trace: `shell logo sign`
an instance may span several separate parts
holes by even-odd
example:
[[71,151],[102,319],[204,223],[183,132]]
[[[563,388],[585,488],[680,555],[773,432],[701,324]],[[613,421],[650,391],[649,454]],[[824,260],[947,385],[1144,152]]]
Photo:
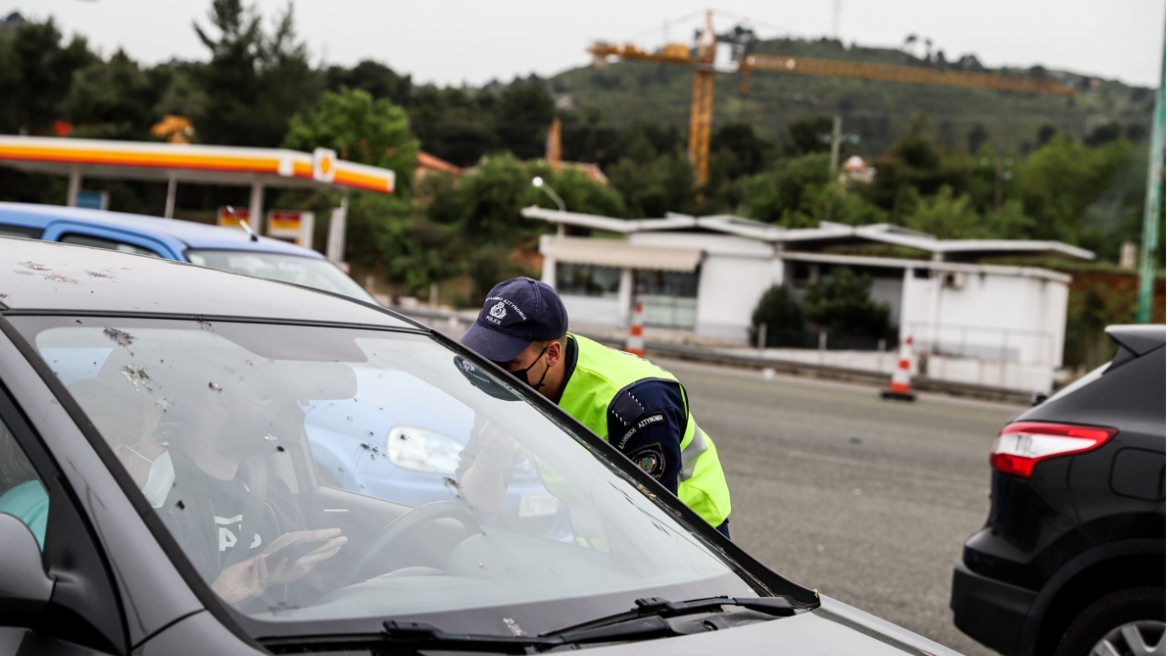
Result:
[[313,179],[318,181],[332,183],[336,174],[336,161],[337,157],[334,150],[322,148],[316,148],[313,153]]

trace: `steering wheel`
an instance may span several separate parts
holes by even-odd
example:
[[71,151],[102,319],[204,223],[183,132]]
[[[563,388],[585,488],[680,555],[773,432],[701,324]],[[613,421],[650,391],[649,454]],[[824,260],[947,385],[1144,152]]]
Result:
[[378,556],[387,550],[390,545],[405,534],[422,525],[445,518],[454,519],[462,525],[466,534],[481,532],[482,527],[480,522],[466,505],[452,501],[437,501],[418,506],[395,519],[385,526],[361,556],[351,571],[349,583],[355,583],[369,578],[366,574]]

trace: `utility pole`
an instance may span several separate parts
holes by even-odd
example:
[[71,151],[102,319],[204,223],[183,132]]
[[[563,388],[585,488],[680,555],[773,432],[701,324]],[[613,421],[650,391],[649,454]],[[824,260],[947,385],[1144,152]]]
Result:
[[833,123],[831,137],[831,152],[830,163],[832,179],[834,180],[839,171],[839,156],[842,120],[840,115],[837,111],[833,116]]
[[1009,170],[1005,170],[1003,165],[1012,167],[1014,163],[1013,157],[996,157],[995,162],[994,204],[993,209],[994,213],[998,213],[1001,209],[1004,181],[1010,181],[1013,177],[1013,172]]
[[1143,237],[1141,247],[1139,278],[1139,301],[1137,319],[1138,323],[1151,323],[1152,292],[1158,248],[1159,226],[1159,216],[1162,204],[1163,194],[1161,179],[1164,174],[1165,150],[1165,85],[1165,49],[1162,41],[1161,70],[1161,81],[1157,95],[1153,120],[1149,158],[1147,190],[1144,210]]

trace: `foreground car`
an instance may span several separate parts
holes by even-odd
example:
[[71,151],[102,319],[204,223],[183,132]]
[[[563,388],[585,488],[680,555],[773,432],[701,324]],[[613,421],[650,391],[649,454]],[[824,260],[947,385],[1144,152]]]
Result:
[[[0,274],[0,486],[0,653],[159,654],[500,652],[531,653],[589,648],[600,654],[772,654],[952,654],[941,646],[794,583],[765,567],[709,526],[644,472],[543,398],[443,336],[381,308],[306,289],[147,257],[27,240],[0,239],[0,257],[19,265]],[[308,430],[318,409],[363,406],[386,413],[387,435],[345,414],[354,452],[336,468],[360,469],[387,457],[449,469],[453,455],[433,443],[479,440],[477,459],[489,454],[521,484],[532,472],[568,515],[569,540],[547,537],[543,530],[484,511],[463,483],[468,447],[436,500],[396,499],[393,486],[354,491],[337,488],[316,456]],[[405,406],[379,402],[389,393],[410,400]]]
[[110,249],[122,252],[149,255],[285,282],[289,282],[345,295],[362,301],[374,303],[373,297],[339,268],[316,251],[277,239],[257,236],[254,240],[240,230],[177,220],[114,212],[58,206],[0,202],[0,236],[15,236]]
[[982,643],[1010,656],[1039,654],[1082,655],[1165,654],[1165,327],[1161,326],[1111,326],[1106,332],[1119,347],[1115,358],[1019,416],[1003,428],[992,450],[991,512],[986,525],[966,542],[963,557],[954,572],[951,603],[957,627]]

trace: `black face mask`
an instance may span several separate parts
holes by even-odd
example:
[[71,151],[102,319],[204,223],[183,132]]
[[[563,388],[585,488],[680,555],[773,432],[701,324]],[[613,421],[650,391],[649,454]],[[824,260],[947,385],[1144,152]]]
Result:
[[528,377],[528,373],[541,359],[548,349],[546,345],[534,362],[526,368],[515,371],[511,373],[533,389],[538,390],[545,385],[543,382],[550,368],[550,364],[546,367],[544,372],[540,379],[536,383],[532,383]]

